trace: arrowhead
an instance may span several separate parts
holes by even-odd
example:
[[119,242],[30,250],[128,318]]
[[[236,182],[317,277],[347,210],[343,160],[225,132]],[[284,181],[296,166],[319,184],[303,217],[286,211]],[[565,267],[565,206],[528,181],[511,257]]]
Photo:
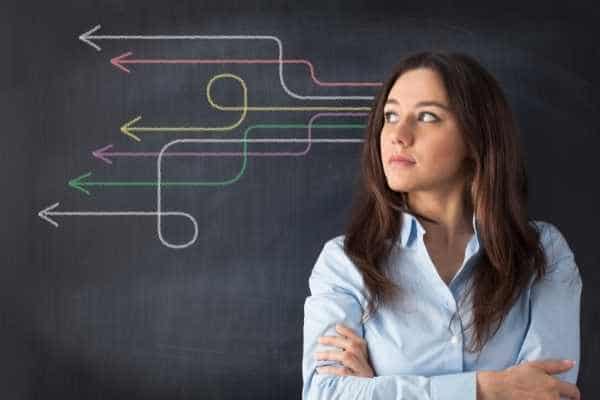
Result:
[[124,53],[119,56],[112,58],[110,61],[114,66],[128,73],[132,72],[129,69],[122,65],[122,62],[127,62],[126,58],[130,55],[134,53],[130,52],[127,52],[125,53]]
[[54,208],[58,207],[59,203],[58,202],[54,204],[40,211],[39,210],[38,216],[56,227],[58,227],[58,223],[51,219],[48,215]]
[[101,48],[96,44],[89,39],[91,38],[93,33],[100,29],[102,27],[99,25],[97,25],[88,31],[82,34],[78,37],[81,41],[91,46],[97,50],[97,51],[101,51]]
[[87,182],[82,182],[82,180],[90,176],[92,172],[88,172],[88,173],[82,175],[76,178],[72,179],[67,184],[71,187],[81,191],[89,195],[90,193],[88,190],[83,187],[86,183]]
[[113,146],[114,145],[110,144],[102,148],[96,150],[92,152],[93,156],[104,161],[109,164],[112,164],[112,160],[109,159],[107,154],[105,154],[105,151],[113,147]]
[[131,131],[131,126],[142,118],[141,114],[140,116],[137,117],[126,123],[120,127],[121,132],[139,142],[141,139],[132,132]]

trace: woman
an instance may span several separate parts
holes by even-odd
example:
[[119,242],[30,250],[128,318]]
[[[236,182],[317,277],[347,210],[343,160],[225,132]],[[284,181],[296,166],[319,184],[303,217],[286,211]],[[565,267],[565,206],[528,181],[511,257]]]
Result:
[[577,379],[580,350],[580,303],[582,281],[572,252],[561,232],[551,223],[527,219],[527,179],[515,119],[496,79],[472,58],[460,53],[422,52],[404,58],[381,89],[369,118],[362,156],[361,187],[347,232],[326,242],[308,279],[311,293],[304,304],[303,399],[533,399],[566,397],[578,399]]

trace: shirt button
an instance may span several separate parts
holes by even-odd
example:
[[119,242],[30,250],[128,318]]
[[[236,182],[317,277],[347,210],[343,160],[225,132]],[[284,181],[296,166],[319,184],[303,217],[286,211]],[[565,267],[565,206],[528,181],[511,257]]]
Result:
[[458,337],[455,334],[453,337],[452,335],[450,342],[453,344],[457,344],[459,341]]

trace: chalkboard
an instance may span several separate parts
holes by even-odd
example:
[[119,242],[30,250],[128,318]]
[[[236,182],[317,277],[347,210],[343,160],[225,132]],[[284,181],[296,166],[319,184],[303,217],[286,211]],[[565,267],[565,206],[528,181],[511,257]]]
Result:
[[599,226],[597,170],[599,92],[598,9],[569,2],[554,10],[545,3],[470,2],[456,9],[453,2],[382,2],[156,1],[105,1],[51,2],[23,0],[3,2],[0,8],[2,50],[0,107],[3,125],[1,156],[3,226],[1,243],[4,262],[0,279],[0,398],[13,399],[300,399],[303,307],[310,272],[324,241],[344,232],[355,190],[365,120],[382,81],[402,55],[425,49],[462,51],[474,56],[499,79],[518,118],[525,148],[530,185],[530,213],[533,218],[552,222],[562,231],[574,252],[584,281],[582,308],[582,357],[578,384],[585,398],[600,395],[596,368],[600,350],[599,336],[600,276],[595,230]]

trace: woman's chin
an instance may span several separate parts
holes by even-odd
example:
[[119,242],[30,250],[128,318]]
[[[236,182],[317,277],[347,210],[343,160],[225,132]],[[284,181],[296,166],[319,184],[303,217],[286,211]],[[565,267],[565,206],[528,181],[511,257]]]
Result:
[[409,192],[412,190],[413,190],[411,185],[407,185],[406,183],[388,183],[388,186],[392,191],[397,192]]

